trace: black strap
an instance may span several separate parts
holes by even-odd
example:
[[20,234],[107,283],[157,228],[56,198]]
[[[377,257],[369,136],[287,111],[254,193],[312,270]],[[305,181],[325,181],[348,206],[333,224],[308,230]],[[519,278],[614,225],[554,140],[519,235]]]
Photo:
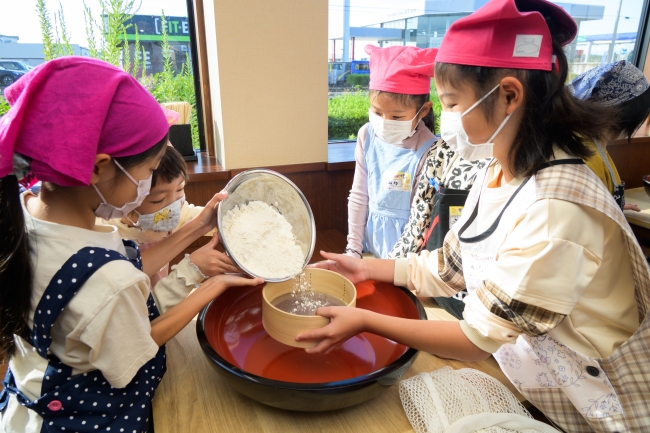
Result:
[[478,214],[480,196],[469,219],[459,230],[459,240],[466,243],[474,243],[482,241],[492,235],[497,228],[502,217],[505,211],[520,191],[527,183],[530,179],[530,177],[525,179],[513,194],[491,226],[483,233],[473,237],[465,238],[461,235],[466,231],[476,218]]
[[[524,180],[510,198],[492,225],[484,232],[476,236],[465,238],[462,235],[474,221],[478,214],[480,194],[473,211],[468,220],[459,230],[459,241],[467,243],[476,243],[484,240],[493,234],[496,230],[505,211],[520,191],[531,178],[529,177]],[[584,164],[584,161],[580,159],[563,159],[546,162],[540,165],[537,171],[539,171],[553,166],[562,165],[573,165]]]

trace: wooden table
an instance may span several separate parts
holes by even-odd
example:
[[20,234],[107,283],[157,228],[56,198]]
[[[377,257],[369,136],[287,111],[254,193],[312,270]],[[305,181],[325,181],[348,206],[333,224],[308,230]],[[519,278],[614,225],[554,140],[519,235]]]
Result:
[[636,204],[641,210],[640,212],[629,210],[624,211],[626,217],[629,223],[643,228],[650,229],[650,198],[646,193],[644,187],[630,189],[625,191],[625,199],[626,203]]
[[631,228],[637,239],[645,255],[650,257],[650,198],[645,192],[644,187],[634,188],[625,191],[625,197],[626,203],[636,204],[641,210],[640,212],[629,210],[624,211],[627,220],[630,224]]
[[[286,411],[265,406],[241,395],[229,387],[213,369],[204,356],[198,343],[193,320],[186,328],[167,344],[167,372],[157,391],[153,403],[155,433],[191,432],[196,433],[229,432],[301,433],[318,432],[369,432],[413,432],[402,408],[397,384],[389,388],[377,397],[365,403],[349,408],[330,412],[310,413]],[[478,369],[496,378],[507,386],[523,402],[523,398],[503,374],[493,358],[477,363],[444,360],[430,354],[421,352],[403,379],[446,366],[456,369],[469,367]],[[431,301],[424,301],[429,319],[442,320],[457,320]]]

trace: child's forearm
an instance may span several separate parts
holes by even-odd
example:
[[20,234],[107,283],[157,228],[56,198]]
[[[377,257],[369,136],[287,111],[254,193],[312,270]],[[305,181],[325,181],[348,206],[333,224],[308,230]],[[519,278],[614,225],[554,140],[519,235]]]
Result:
[[393,283],[394,278],[395,260],[383,259],[365,259],[361,262],[364,268],[364,272],[367,279],[385,282]]
[[205,234],[206,230],[197,220],[192,220],[178,229],[168,237],[159,242],[155,245],[141,253],[142,257],[143,272],[151,277],[153,275],[191,244],[195,240]]
[[178,304],[168,310],[160,316],[151,322],[151,338],[160,346],[162,346],[177,334],[213,299],[221,294],[226,289],[225,285],[220,282],[213,279],[208,279],[199,288]]
[[476,346],[465,336],[458,322],[446,321],[412,320],[382,315],[368,310],[359,309],[363,322],[363,327],[365,331],[382,336],[410,347],[442,357],[474,362],[483,360],[490,356],[490,353],[483,351]]

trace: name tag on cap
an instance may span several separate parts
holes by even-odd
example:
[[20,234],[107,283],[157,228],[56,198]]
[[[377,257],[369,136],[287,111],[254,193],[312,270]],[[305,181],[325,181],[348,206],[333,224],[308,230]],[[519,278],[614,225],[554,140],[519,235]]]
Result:
[[543,35],[516,35],[513,57],[539,57],[542,43]]

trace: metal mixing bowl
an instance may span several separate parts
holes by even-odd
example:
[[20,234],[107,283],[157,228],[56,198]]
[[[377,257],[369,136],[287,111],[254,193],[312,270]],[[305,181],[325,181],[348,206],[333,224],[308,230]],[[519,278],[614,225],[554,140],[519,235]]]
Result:
[[291,224],[293,233],[304,254],[303,268],[309,263],[315,246],[316,232],[313,213],[305,197],[295,184],[280,174],[271,170],[263,169],[255,169],[242,172],[231,179],[226,186],[224,190],[228,192],[228,197],[219,204],[217,215],[217,224],[224,249],[241,269],[255,277],[262,277],[268,282],[279,282],[288,280],[294,277],[298,273],[278,278],[269,278],[263,275],[256,275],[244,266],[241,259],[232,254],[227,237],[223,235],[222,224],[222,218],[235,206],[243,205],[256,200],[264,202],[276,208],[287,220]]

